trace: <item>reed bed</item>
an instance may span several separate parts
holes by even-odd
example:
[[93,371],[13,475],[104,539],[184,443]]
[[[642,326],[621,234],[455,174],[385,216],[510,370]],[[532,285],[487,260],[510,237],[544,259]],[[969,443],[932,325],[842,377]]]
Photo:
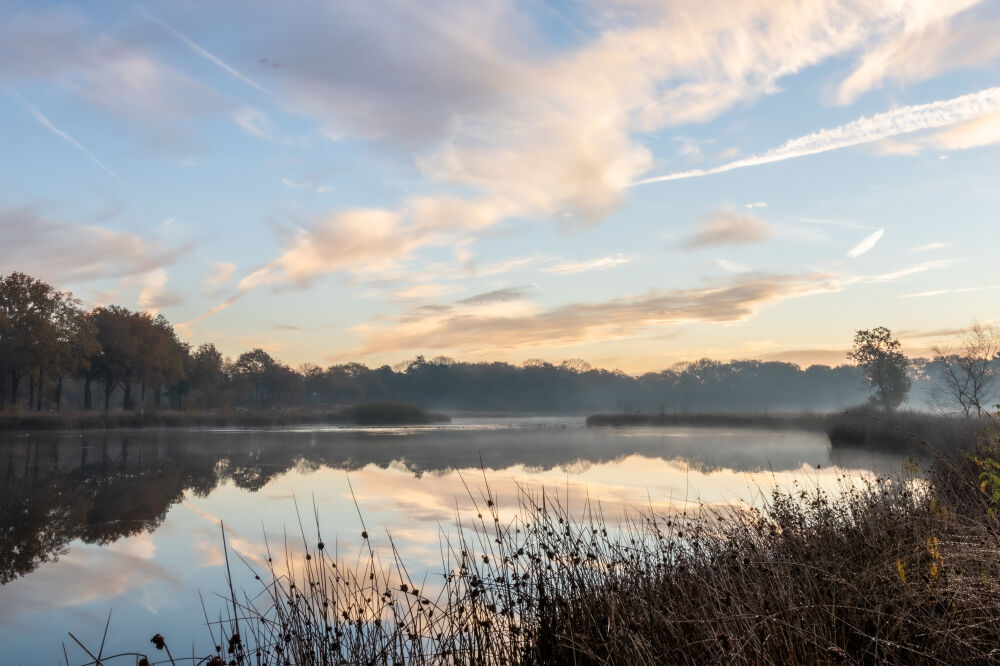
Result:
[[450,416],[429,412],[419,407],[402,403],[364,403],[331,410],[290,408],[266,410],[187,411],[167,410],[151,410],[146,412],[124,411],[29,412],[12,409],[0,411],[0,431],[83,430],[155,428],[228,427],[270,427],[331,424],[362,425],[422,425],[451,422]]
[[[360,555],[346,559],[330,551],[319,530],[302,530],[302,543],[288,544],[260,566],[249,562],[260,588],[237,593],[231,582],[223,614],[207,622],[218,652],[193,661],[214,666],[377,664],[636,664],[995,663],[1000,660],[1000,542],[996,507],[1000,485],[996,442],[983,441],[970,454],[943,457],[924,470],[913,460],[895,477],[843,478],[838,493],[797,486],[773,490],[761,506],[704,507],[675,515],[637,509],[611,525],[596,502],[571,512],[551,494],[520,489],[516,506],[501,509],[490,487],[469,491],[473,520],[441,534],[441,574],[434,579],[413,580],[389,534],[390,549],[379,554],[362,522]],[[160,651],[160,663],[181,663]],[[110,661],[91,651],[91,664]],[[122,658],[155,661],[145,654]],[[153,645],[167,644],[158,634]]]

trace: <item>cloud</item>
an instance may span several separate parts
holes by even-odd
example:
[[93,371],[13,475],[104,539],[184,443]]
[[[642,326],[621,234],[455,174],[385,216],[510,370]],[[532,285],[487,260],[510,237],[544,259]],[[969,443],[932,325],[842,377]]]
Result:
[[317,118],[331,137],[357,136],[415,146],[445,135],[454,116],[483,110],[501,102],[513,86],[520,69],[516,54],[527,51],[522,34],[527,25],[506,3],[471,5],[458,1],[439,0],[426,4],[381,0],[335,7],[321,0],[305,0],[291,17],[286,8],[264,2],[246,3],[241,18],[253,36],[246,55],[277,54],[295,64],[284,68],[275,84],[282,99],[293,108]]
[[1000,22],[965,12],[971,7],[980,4],[980,0],[939,1],[901,7],[904,24],[903,30],[895,36],[877,43],[861,57],[858,66],[839,86],[836,98],[839,104],[851,104],[862,93],[879,87],[889,78],[903,84],[928,79],[946,70],[983,64],[1000,55],[1000,42],[995,38],[1000,32]]
[[946,248],[954,244],[950,242],[932,242],[923,245],[910,248],[910,252],[923,252]]
[[888,273],[877,275],[869,278],[869,282],[883,282],[892,281],[915,274],[927,271],[950,266],[953,262],[949,260],[938,260],[926,262]]
[[361,209],[327,216],[310,227],[299,229],[293,236],[285,251],[275,260],[243,278],[238,285],[242,291],[269,284],[288,284],[300,287],[306,286],[317,276],[340,270],[370,270],[374,268],[391,266],[397,259],[408,254],[421,245],[421,238],[402,227],[400,214],[391,211],[372,209]]
[[530,285],[520,285],[477,294],[457,301],[457,304],[466,305],[473,305],[495,303],[504,303],[513,301],[522,300],[537,292],[537,287]]
[[482,276],[489,276],[507,273],[522,268],[535,264],[550,261],[552,258],[541,255],[532,255],[524,257],[517,257],[489,264],[480,268],[476,268],[473,272],[477,275]]
[[925,330],[909,329],[897,331],[898,336],[903,339],[923,339],[930,338],[951,337],[961,335],[969,329],[961,328],[947,328],[945,329]]
[[900,141],[892,139],[884,139],[874,143],[871,148],[875,154],[885,156],[914,156],[920,154],[925,147],[915,140],[905,141]]
[[179,325],[189,332],[192,325],[223,310],[247,293],[265,285],[283,288],[307,288],[317,277],[338,272],[353,273],[357,278],[389,274],[393,280],[402,278],[401,264],[417,250],[429,246],[454,245],[456,235],[487,226],[503,215],[501,206],[484,200],[465,200],[447,196],[434,197],[417,197],[408,201],[399,211],[379,209],[362,209],[329,212],[286,236],[282,252],[277,258],[242,278],[239,283],[237,293],[198,316]]
[[927,135],[914,137],[906,142],[895,141],[888,139],[877,142],[875,148],[877,153],[883,155],[902,155],[909,156],[918,155],[927,150],[966,150],[1000,143],[1000,109],[958,124],[943,131]]
[[632,256],[627,256],[618,252],[618,254],[597,258],[590,260],[578,262],[563,262],[550,266],[539,269],[543,272],[562,274],[573,274],[598,270],[604,270],[633,262],[638,257]]
[[846,256],[850,258],[856,258],[868,252],[875,247],[886,231],[883,227],[867,236],[859,243],[847,252]]
[[188,250],[188,246],[170,247],[132,234],[114,231],[103,227],[59,221],[43,217],[31,208],[0,209],[0,234],[5,240],[0,246],[0,271],[22,270],[61,286],[92,280],[143,275],[169,266]]
[[[627,12],[607,12],[583,4],[579,9],[597,29],[574,40],[552,44],[521,3],[468,3],[457,0],[432,0],[429,4],[379,0],[336,8],[318,0],[304,0],[290,19],[286,7],[270,2],[248,2],[225,20],[245,27],[242,57],[279,54],[286,65],[269,87],[281,108],[314,118],[329,137],[370,139],[410,156],[431,187],[465,192],[465,198],[436,195],[409,200],[384,212],[398,216],[397,232],[408,235],[407,242],[395,242],[397,262],[424,246],[442,243],[442,232],[462,230],[477,234],[505,219],[552,219],[564,224],[596,224],[619,209],[629,185],[652,167],[652,157],[639,138],[648,133],[685,122],[705,122],[738,103],[776,92],[781,79],[827,59],[891,39],[906,30],[905,11],[916,2],[892,0],[833,4],[785,0],[739,3],[634,3]],[[244,108],[233,114],[249,132],[272,137],[259,113]],[[295,271],[268,272],[275,282]],[[193,34],[189,41],[210,44],[207,30],[203,39]],[[339,258],[323,270],[343,270]]]
[[212,265],[214,269],[212,273],[205,279],[205,291],[210,295],[218,295],[219,291],[229,282],[236,268],[235,264],[224,262],[214,262]]
[[767,222],[750,213],[726,209],[720,209],[702,217],[698,220],[696,233],[681,244],[688,249],[697,249],[710,246],[751,244],[761,242],[773,236],[773,230]]
[[458,287],[436,284],[420,284],[404,288],[394,290],[388,294],[389,300],[400,301],[427,300],[437,298],[441,296],[459,291]]
[[751,271],[752,269],[745,265],[719,258],[717,258],[713,261],[721,268],[731,273],[746,273]]
[[313,183],[308,181],[298,182],[284,176],[281,180],[282,184],[292,189],[310,189],[316,194],[325,194],[333,189],[331,186]]
[[758,202],[753,202],[745,204],[745,207],[750,209],[767,207],[767,203],[764,201],[756,201]]
[[296,230],[286,241],[279,257],[241,280],[239,286],[241,290],[253,289],[265,284],[302,288],[308,286],[316,276],[342,271],[368,275],[396,272],[400,263],[419,249],[430,246],[454,245],[469,232],[489,227],[507,214],[504,204],[485,199],[469,200],[443,195],[415,197],[407,201],[398,210],[376,209],[360,209],[328,212],[313,222]]
[[721,173],[741,168],[762,165],[878,141],[904,134],[954,125],[975,119],[997,110],[1000,105],[1000,87],[993,87],[951,99],[904,107],[865,117],[835,128],[825,129],[790,140],[781,146],[761,154],[724,164],[718,167],[680,172],[639,180],[637,185],[696,177]]
[[194,325],[226,309],[244,297],[249,291],[245,289],[241,289],[221,302],[213,306],[201,314],[189,320],[175,324],[175,329],[182,335],[186,337],[190,337]]
[[907,30],[906,14],[917,2],[802,3],[795,0],[736,3],[632,3],[627,13],[581,5],[579,10],[598,28],[588,37],[551,45],[518,3],[470,4],[456,0],[417,4],[394,0],[375,0],[343,8],[316,1],[298,4],[294,22],[280,4],[248,3],[239,17],[254,36],[253,50],[280,54],[296,66],[285,68],[275,86],[285,105],[319,120],[329,136],[375,139],[416,154],[420,171],[433,182],[475,189],[478,196],[505,203],[506,215],[539,216],[588,224],[599,222],[620,207],[626,187],[652,166],[651,154],[634,136],[674,125],[709,120],[740,102],[778,91],[778,80],[831,57],[889,40]]
[[249,134],[256,137],[272,143],[282,143],[283,139],[278,137],[268,114],[261,109],[251,106],[245,106],[231,113],[232,118],[237,125]]
[[674,137],[673,140],[680,143],[677,152],[678,156],[686,158],[691,161],[696,161],[701,159],[702,155],[702,151],[698,140],[690,137]]
[[155,315],[161,308],[179,304],[182,300],[179,294],[165,289],[168,278],[166,268],[158,268],[146,274],[143,279],[137,302],[138,307]]
[[[939,148],[949,150],[963,150],[1000,143],[1000,109],[983,115],[936,134],[929,138],[927,142]],[[1000,45],[1000,39],[996,42]]]
[[982,291],[995,290],[1000,289],[1000,284],[993,285],[948,289],[935,290],[923,292],[904,294],[901,296],[904,298],[919,298],[953,294],[970,293]]
[[735,322],[751,318],[761,307],[792,298],[840,290],[843,285],[837,276],[828,273],[798,276],[743,275],[701,288],[672,290],[653,290],[644,294],[599,302],[571,304],[544,310],[532,307],[509,311],[498,310],[475,312],[453,309],[404,313],[387,324],[366,324],[353,329],[365,339],[363,346],[344,355],[354,357],[408,350],[445,350],[451,352],[476,353],[528,348],[553,348],[611,339],[631,337],[645,330],[693,321],[716,322]]

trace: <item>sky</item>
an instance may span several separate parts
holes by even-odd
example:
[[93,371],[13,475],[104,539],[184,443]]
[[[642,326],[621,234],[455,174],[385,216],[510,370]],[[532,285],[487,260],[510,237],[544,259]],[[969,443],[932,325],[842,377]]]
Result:
[[840,364],[856,330],[886,325],[901,337],[906,353],[918,356],[973,323],[1000,320],[1000,264],[996,259],[1000,177],[1000,1],[951,0],[632,0],[543,2],[539,0],[194,1],[0,2],[0,273],[23,271],[74,293],[88,308],[113,303],[164,314],[191,344],[212,343],[230,357],[259,346],[286,363],[394,365],[421,355],[473,361],[583,360],[636,374],[703,357]]

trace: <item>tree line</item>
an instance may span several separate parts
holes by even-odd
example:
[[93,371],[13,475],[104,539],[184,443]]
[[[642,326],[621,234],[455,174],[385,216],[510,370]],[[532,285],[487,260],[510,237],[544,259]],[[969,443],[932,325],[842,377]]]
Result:
[[990,410],[1000,374],[1000,347],[996,329],[977,325],[953,348],[937,350],[933,359],[907,359],[887,328],[859,331],[850,357],[856,364],[799,366],[784,362],[703,360],[634,377],[618,370],[596,369],[579,360],[550,363],[460,362],[441,357],[429,360],[422,356],[401,365],[372,368],[359,363],[337,364],[324,368],[309,363],[293,369],[257,347],[230,360],[211,343],[195,347],[180,339],[167,318],[114,305],[87,310],[71,294],[25,274],[16,272],[0,277],[0,406],[16,405],[29,410],[121,409],[142,412],[149,409],[202,410],[316,408],[376,401],[409,402],[429,409],[535,412],[637,411],[688,412],[826,411],[858,405],[868,399],[888,410],[900,405],[910,391],[910,405],[947,406],[971,415]]

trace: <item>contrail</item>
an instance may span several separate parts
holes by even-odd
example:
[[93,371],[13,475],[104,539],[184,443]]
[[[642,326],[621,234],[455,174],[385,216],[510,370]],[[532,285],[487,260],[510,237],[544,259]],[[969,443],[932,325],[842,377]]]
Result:
[[74,138],[66,132],[53,124],[37,107],[32,104],[16,90],[12,88],[8,88],[11,95],[16,99],[21,102],[36,120],[45,128],[74,147],[88,157],[97,166],[121,184],[125,186],[125,182],[121,178]]
[[147,9],[143,9],[143,12],[153,21],[189,47],[196,53],[225,71],[226,73],[265,94],[270,94],[267,90],[257,83],[193,41],[188,37],[155,15]]
[[820,153],[872,142],[899,135],[927,129],[943,127],[970,120],[1000,107],[1000,87],[993,87],[955,98],[908,106],[871,116],[863,117],[839,127],[822,130],[790,140],[783,145],[761,154],[734,161],[709,169],[699,169],[673,173],[637,181],[632,185],[638,185],[717,174],[741,168],[761,165]]

